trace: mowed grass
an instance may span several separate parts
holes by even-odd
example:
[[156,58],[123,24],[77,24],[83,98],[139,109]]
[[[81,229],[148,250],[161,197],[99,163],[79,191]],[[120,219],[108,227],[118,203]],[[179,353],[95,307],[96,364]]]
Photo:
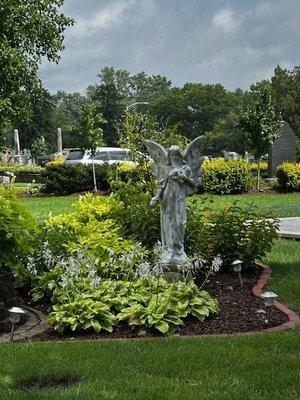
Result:
[[[250,203],[254,204],[262,214],[269,215],[276,217],[287,217],[300,216],[300,193],[284,194],[250,194],[221,196],[213,195],[200,195],[194,196],[198,201],[199,205],[209,205],[213,207],[219,207],[228,204],[233,204],[236,202],[239,206],[243,207]],[[39,222],[47,218],[50,214],[55,215],[72,211],[71,205],[79,198],[76,194],[71,196],[58,196],[22,198],[22,201],[30,210]]]
[[[51,400],[64,399],[73,400],[78,399],[97,400],[102,399],[129,400],[238,400],[242,399],[261,400],[269,400],[300,399],[299,358],[300,329],[293,332],[244,337],[182,339],[178,338],[136,341],[115,341],[25,344],[4,345],[0,347],[1,364],[0,371],[0,398],[12,400]],[[55,387],[50,388],[45,385],[68,377],[78,381],[72,386],[63,388]]]
[[277,194],[261,193],[256,194],[227,195],[202,195],[196,196],[200,205],[210,205],[213,207],[220,207],[227,204],[232,204],[236,203],[238,206],[243,207],[249,204],[255,205],[260,213],[264,215],[269,215],[275,217],[300,217],[300,193]]
[[37,221],[40,222],[47,218],[51,215],[56,215],[64,213],[68,213],[72,211],[71,205],[78,199],[78,195],[70,196],[60,196],[30,197],[21,199],[22,203],[29,209]]
[[[300,328],[282,333],[237,337],[237,336],[183,339],[174,337],[169,339],[133,341],[123,340],[58,343],[26,343],[4,344],[0,346],[0,399],[19,400],[65,400],[83,399],[94,400],[98,399],[131,400],[262,400],[295,400],[300,398]],[[273,270],[269,288],[277,293],[283,302],[296,310],[300,310],[300,241],[291,241],[279,239],[264,260]],[[216,206],[232,200],[239,200],[245,205],[251,197],[262,211],[274,210],[277,217],[297,215],[299,195],[271,195],[269,205],[264,196],[214,196]],[[71,211],[71,204],[78,198],[74,196],[64,197],[34,198],[22,200],[40,220],[48,216],[50,210],[54,214]],[[74,380],[73,385],[59,388],[57,381]]]
[[270,281],[270,288],[275,291],[283,301],[296,311],[300,312],[300,241],[279,239],[276,242],[271,252],[267,256],[264,261],[268,265],[272,268],[272,273]]

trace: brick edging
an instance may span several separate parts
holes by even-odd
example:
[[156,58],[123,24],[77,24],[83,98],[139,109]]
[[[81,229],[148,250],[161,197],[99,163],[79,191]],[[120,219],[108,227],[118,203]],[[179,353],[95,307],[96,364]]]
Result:
[[[300,318],[297,313],[278,301],[274,301],[274,307],[288,318],[288,321],[280,325],[273,327],[263,329],[257,332],[274,332],[283,331],[294,328],[300,325]],[[267,284],[271,275],[272,271],[270,267],[260,262],[256,262],[256,265],[263,269],[262,274],[260,278],[256,284],[252,289],[253,294],[257,297],[261,298],[262,292],[263,287]]]

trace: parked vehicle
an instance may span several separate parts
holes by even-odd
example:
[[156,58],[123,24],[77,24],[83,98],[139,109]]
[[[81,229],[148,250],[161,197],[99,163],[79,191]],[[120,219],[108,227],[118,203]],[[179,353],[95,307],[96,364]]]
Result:
[[[101,147],[97,148],[95,154],[93,158],[94,160],[94,164],[99,165],[106,163],[109,164],[113,164],[125,162],[130,162],[130,150],[125,148],[109,147]],[[78,149],[70,149],[65,159],[64,164],[70,165],[79,164],[87,165],[92,164],[93,160],[92,159],[90,150],[83,150],[76,148]]]

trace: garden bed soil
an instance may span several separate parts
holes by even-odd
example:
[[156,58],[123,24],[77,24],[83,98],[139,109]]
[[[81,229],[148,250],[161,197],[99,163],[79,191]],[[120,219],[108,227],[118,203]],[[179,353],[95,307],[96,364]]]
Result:
[[[206,284],[204,288],[208,292],[219,301],[220,310],[218,314],[212,314],[202,322],[195,318],[191,317],[184,319],[184,324],[177,333],[179,335],[191,336],[196,335],[219,334],[224,334],[244,332],[253,332],[280,325],[287,321],[287,317],[275,309],[271,309],[271,319],[270,323],[266,323],[267,316],[263,300],[258,298],[253,295],[252,290],[260,276],[262,272],[261,268],[257,267],[256,268],[243,273],[243,288],[241,288],[238,277],[236,273],[230,272],[214,275]],[[125,323],[115,328],[111,334],[104,331],[96,334],[92,332],[78,333],[71,332],[60,335],[51,328],[41,334],[34,336],[31,340],[35,341],[70,340],[79,340],[102,339],[125,338],[155,337],[162,336],[154,332],[147,332],[131,327]]]

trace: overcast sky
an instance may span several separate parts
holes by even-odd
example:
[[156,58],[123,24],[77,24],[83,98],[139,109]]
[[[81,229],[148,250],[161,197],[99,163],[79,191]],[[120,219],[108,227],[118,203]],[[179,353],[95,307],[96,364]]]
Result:
[[59,89],[69,91],[83,91],[88,85],[97,81],[96,77],[102,67],[112,66],[118,69],[126,69],[132,73],[143,71],[149,74],[157,74],[166,75],[176,87],[188,82],[220,83],[230,89],[240,87],[247,89],[251,83],[271,76],[276,65],[291,69],[296,65],[300,65],[300,0],[70,0],[66,0],[62,11],[76,20],[75,25],[67,30],[65,40],[65,48],[58,66],[47,62],[41,66],[40,74],[46,87],[52,92]]

